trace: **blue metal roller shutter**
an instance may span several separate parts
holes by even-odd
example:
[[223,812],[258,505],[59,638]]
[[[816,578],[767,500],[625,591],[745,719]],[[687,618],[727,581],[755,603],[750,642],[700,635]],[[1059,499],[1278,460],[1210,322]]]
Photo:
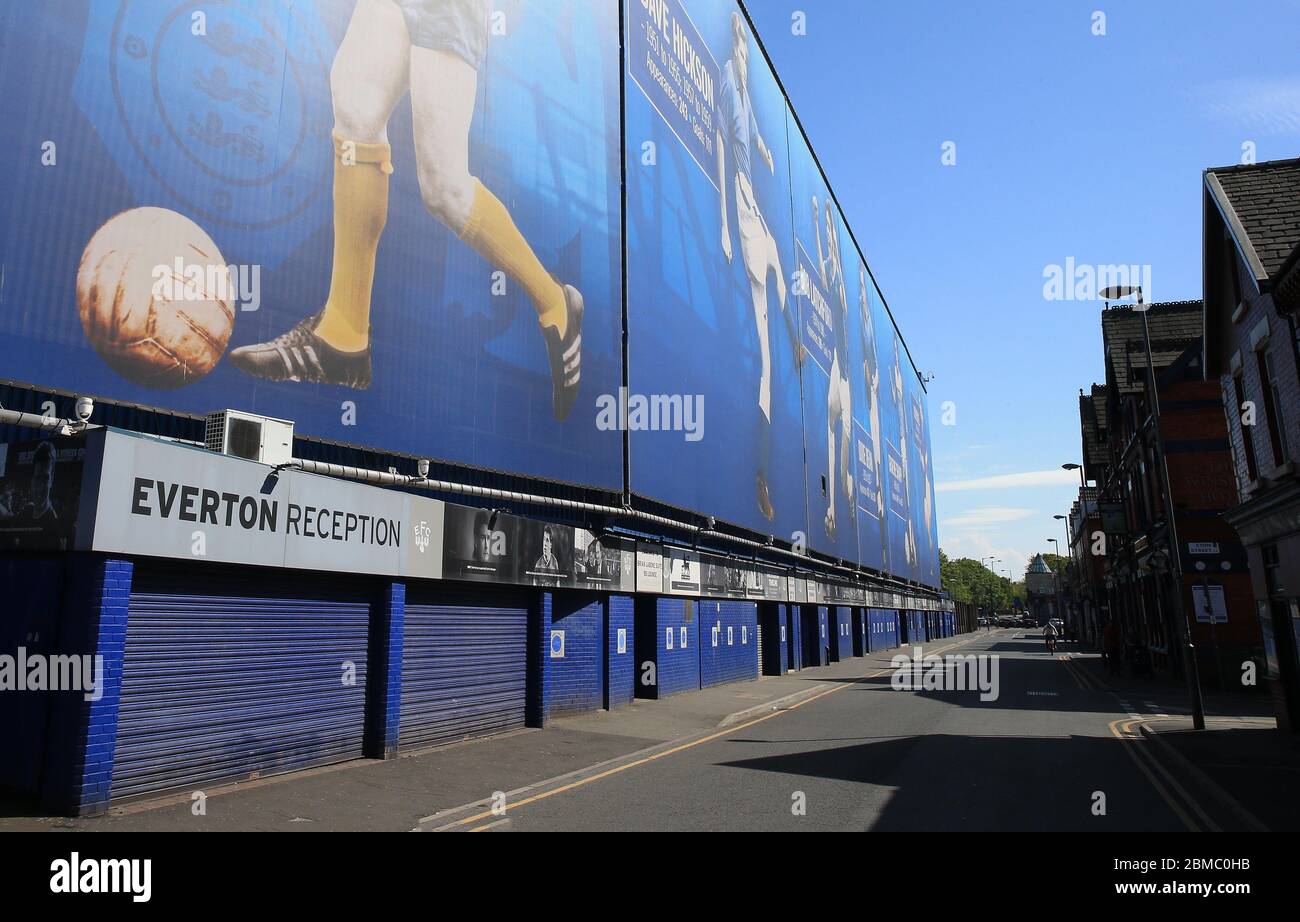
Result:
[[516,595],[486,594],[456,594],[442,599],[422,598],[408,594],[405,612],[399,747],[409,749],[495,734],[525,727],[528,605]]
[[[174,571],[138,570],[129,609],[111,796],[118,798],[239,780],[362,757],[370,601],[344,585],[312,575],[295,582],[270,572],[188,568]],[[345,683],[347,664],[355,666],[354,681]]]

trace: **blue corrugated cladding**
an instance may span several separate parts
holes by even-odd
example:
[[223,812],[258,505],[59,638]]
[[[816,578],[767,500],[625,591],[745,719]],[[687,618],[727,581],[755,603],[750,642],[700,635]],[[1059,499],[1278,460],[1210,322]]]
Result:
[[754,602],[706,600],[699,601],[697,608],[697,620],[700,631],[700,683],[704,687],[755,679],[758,675],[756,652],[757,606]]
[[548,642],[543,662],[547,678],[543,719],[563,714],[596,710],[604,707],[604,649],[606,638],[604,623],[605,601],[603,597],[589,594],[558,591],[542,593],[543,635]]
[[848,659],[853,656],[853,642],[854,644],[852,611],[850,607],[838,606],[830,609],[828,614],[830,626],[833,633],[830,644],[832,661],[838,661]]
[[[628,596],[612,595],[608,598],[607,679],[606,685],[607,701],[606,706],[611,709],[629,704],[633,701],[635,693],[636,670],[634,626],[634,599]],[[623,649],[620,653],[620,630],[623,638]]]
[[404,618],[399,746],[405,748],[428,746],[523,728],[526,714],[528,597],[517,593],[421,584],[408,587]]
[[659,697],[700,688],[700,664],[698,648],[698,618],[695,614],[696,601],[667,597],[655,599],[657,635],[653,638],[656,657],[656,677]]
[[338,581],[320,578],[290,579],[277,572],[157,566],[137,572],[129,603],[110,793],[113,798],[241,779],[360,757],[363,753],[371,599]]

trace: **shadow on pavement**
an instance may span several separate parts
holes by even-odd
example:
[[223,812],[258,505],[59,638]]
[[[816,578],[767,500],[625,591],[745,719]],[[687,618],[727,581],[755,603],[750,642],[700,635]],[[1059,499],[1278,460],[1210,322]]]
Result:
[[[873,831],[948,831],[971,830],[1060,831],[1183,831],[1185,827],[1129,760],[1119,739],[1084,736],[1023,738],[934,735],[864,743],[720,763],[728,767],[892,788],[894,792],[869,828]],[[1096,791],[1105,794],[1105,815],[1093,815]],[[815,801],[808,802],[809,812],[818,808]]]

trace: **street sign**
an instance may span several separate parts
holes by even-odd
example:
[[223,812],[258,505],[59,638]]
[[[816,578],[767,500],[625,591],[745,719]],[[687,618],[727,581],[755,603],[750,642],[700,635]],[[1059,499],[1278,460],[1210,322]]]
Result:
[[1196,619],[1200,623],[1227,623],[1228,619],[1225,596],[1223,587],[1218,585],[1194,586],[1192,590]]

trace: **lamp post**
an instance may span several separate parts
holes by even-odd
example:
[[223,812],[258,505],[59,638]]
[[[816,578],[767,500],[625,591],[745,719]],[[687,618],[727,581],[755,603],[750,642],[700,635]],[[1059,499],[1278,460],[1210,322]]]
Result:
[[[1092,633],[1096,636],[1098,629],[1096,622],[1100,619],[1102,594],[1098,590],[1093,577],[1091,564],[1086,558],[1091,557],[1091,549],[1087,542],[1087,537],[1084,531],[1088,517],[1086,502],[1086,482],[1084,468],[1081,464],[1067,463],[1062,465],[1063,470],[1079,470],[1081,489],[1080,495],[1082,523],[1078,537],[1081,543],[1080,557],[1087,571],[1088,586],[1093,596],[1094,618],[1094,629]],[[1067,521],[1067,537],[1069,536]]]
[[[1060,575],[1054,569],[1052,572],[1054,585],[1056,592],[1057,609],[1056,613],[1057,617],[1062,615],[1061,588],[1061,580]],[[1060,558],[1060,544],[1058,539],[1048,537],[1047,541],[1054,544],[1056,548],[1056,556]]]
[[1148,397],[1148,409],[1152,423],[1157,469],[1163,494],[1170,573],[1173,585],[1172,604],[1175,617],[1183,629],[1184,669],[1195,729],[1202,731],[1205,727],[1204,706],[1192,633],[1182,602],[1182,572],[1172,496],[1162,436],[1158,390],[1156,384],[1147,310],[1141,286],[1112,286],[1099,293],[1106,302],[1136,295],[1136,310],[1142,317],[1147,369],[1145,387]]
[[[1068,517],[1064,515],[1054,515],[1053,519],[1062,520],[1066,529],[1067,541],[1067,548],[1070,552],[1068,558],[1073,561],[1073,549],[1071,531],[1069,525]],[[1076,637],[1082,637],[1083,633],[1082,628],[1083,616],[1082,606],[1080,603],[1078,613],[1081,617],[1071,620],[1076,622],[1074,626]],[[1077,574],[1073,584],[1075,597],[1080,598],[1079,588],[1081,581]],[[1075,606],[1071,604],[1072,613]],[[1063,592],[1063,605],[1065,596]]]

